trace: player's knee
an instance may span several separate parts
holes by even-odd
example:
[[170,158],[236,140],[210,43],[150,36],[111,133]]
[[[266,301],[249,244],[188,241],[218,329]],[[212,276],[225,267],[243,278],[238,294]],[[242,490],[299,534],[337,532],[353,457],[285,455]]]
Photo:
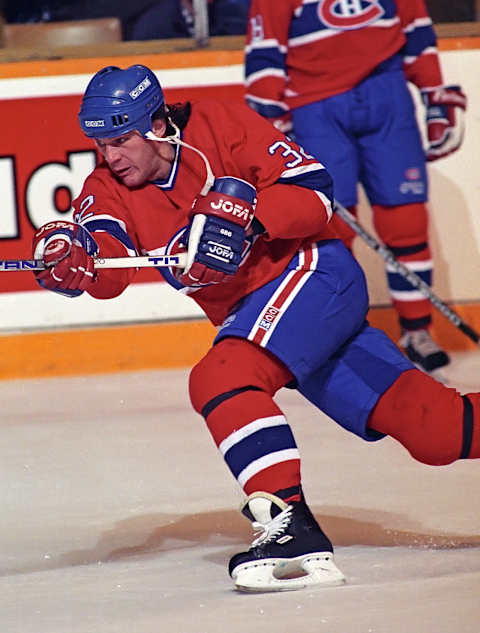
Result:
[[412,204],[393,206],[373,205],[373,219],[375,228],[382,241],[390,247],[420,246],[427,245],[428,241],[428,215],[427,208],[425,203],[412,203]]
[[447,465],[461,458],[478,457],[478,420],[474,415],[474,406],[478,406],[471,397],[462,396],[454,389],[448,388],[418,370],[410,370],[403,373],[379,400],[369,419],[368,427],[391,436],[401,443],[417,461],[430,465]]
[[193,408],[199,413],[205,417],[205,408],[216,399],[223,394],[231,392],[241,381],[241,377],[235,373],[231,358],[226,354],[221,354],[222,350],[214,347],[195,365],[191,371],[189,379],[189,390],[190,398]]
[[190,374],[189,385],[190,398],[193,408],[205,417],[207,413],[226,400],[249,390],[263,391],[272,396],[280,388],[292,380],[293,376],[289,371],[280,361],[264,350],[244,339],[236,338],[226,338],[210,349],[208,353],[195,365]]

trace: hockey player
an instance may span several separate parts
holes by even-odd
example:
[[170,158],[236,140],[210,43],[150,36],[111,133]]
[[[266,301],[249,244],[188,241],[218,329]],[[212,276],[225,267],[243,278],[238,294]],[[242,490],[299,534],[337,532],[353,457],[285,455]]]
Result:
[[[436,38],[423,0],[367,0],[359,2],[285,0],[252,0],[246,51],[246,98],[250,106],[287,133],[292,128],[297,142],[324,163],[335,183],[335,198],[355,215],[357,200],[357,183],[361,181],[372,208],[375,228],[380,238],[401,262],[430,285],[433,267],[428,237],[426,160],[436,160],[457,150],[463,138],[463,113],[467,101],[459,87],[444,85],[436,47]],[[429,373],[449,363],[449,357],[432,339],[429,332],[432,308],[428,300],[403,277],[386,266],[387,280],[393,305],[396,309],[402,334],[400,342],[409,358]],[[425,154],[407,81],[417,86],[425,105],[428,148]],[[333,223],[350,248],[355,233],[336,215]]]
[[194,409],[200,413],[234,477],[247,495],[242,511],[261,533],[248,550],[231,558],[229,570],[237,588],[248,591],[273,591],[343,583],[344,577],[333,561],[333,546],[309,510],[301,489],[300,457],[291,428],[272,396],[283,387],[293,388],[346,429],[369,442],[388,434],[397,439],[422,463],[441,465],[463,458],[480,458],[480,394],[460,395],[417,369],[384,334],[366,323],[368,299],[364,275],[349,251],[328,227],[332,214],[332,180],[323,166],[243,103],[229,106],[211,101],[167,106],[155,74],[143,65],[126,68],[108,67],[97,72],[84,93],[79,119],[83,132],[94,140],[104,160],[91,172],[74,204],[74,222],[53,221],[39,228],[34,237],[34,258],[43,260],[48,268],[36,275],[43,287],[75,298],[84,291],[101,300],[119,295],[134,278],[135,269],[94,269],[93,255],[104,257],[171,254],[187,249],[186,268],[158,269],[168,283],[197,302],[219,331],[210,350],[190,373],[190,396]]

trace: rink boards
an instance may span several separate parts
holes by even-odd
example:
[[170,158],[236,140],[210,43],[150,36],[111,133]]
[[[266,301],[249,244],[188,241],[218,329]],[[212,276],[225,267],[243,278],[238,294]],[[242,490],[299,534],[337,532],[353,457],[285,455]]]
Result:
[[[71,199],[79,193],[82,182],[95,165],[97,158],[91,142],[83,137],[76,120],[81,96],[93,72],[111,63],[122,67],[141,62],[156,70],[169,102],[211,97],[228,101],[243,99],[243,52],[235,51],[203,51],[121,57],[21,62],[0,65],[0,115],[5,123],[0,160],[0,189],[2,193],[0,232],[2,259],[29,257],[31,240],[35,228],[52,219],[68,219]],[[2,373],[4,377],[58,373],[76,373],[83,367],[90,372],[192,364],[208,346],[214,332],[192,300],[176,293],[160,281],[156,272],[141,271],[133,285],[119,298],[107,301],[96,301],[87,296],[72,301],[38,289],[30,272],[0,274],[0,330],[4,350],[14,348]],[[474,159],[480,143],[480,120],[474,115],[480,108],[480,78],[475,71],[480,62],[480,45],[477,37],[461,40],[441,40],[440,47],[446,82],[462,84],[469,98],[466,139],[460,152],[430,166],[432,222],[432,243],[436,265],[435,290],[444,301],[453,302],[463,316],[475,327],[480,328],[480,292],[478,282],[480,258],[480,220],[477,201],[478,181]],[[389,302],[381,260],[361,242],[355,248],[368,277],[372,306],[388,306]],[[468,340],[440,316],[435,323],[438,338],[451,350],[472,347]],[[371,321],[396,336],[394,315],[389,308],[371,310]],[[368,208],[363,200],[359,216],[365,227],[372,230]],[[72,344],[77,352],[66,357],[52,350],[68,349]]]

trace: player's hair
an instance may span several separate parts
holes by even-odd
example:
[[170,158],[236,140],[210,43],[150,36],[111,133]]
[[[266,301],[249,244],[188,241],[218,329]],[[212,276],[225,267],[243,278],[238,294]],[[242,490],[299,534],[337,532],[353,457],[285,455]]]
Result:
[[187,124],[191,114],[191,102],[182,102],[184,103],[167,104],[163,104],[152,114],[152,123],[156,120],[165,120],[167,125],[165,135],[170,136],[175,134],[175,130],[171,123],[173,123],[179,130],[183,130]]

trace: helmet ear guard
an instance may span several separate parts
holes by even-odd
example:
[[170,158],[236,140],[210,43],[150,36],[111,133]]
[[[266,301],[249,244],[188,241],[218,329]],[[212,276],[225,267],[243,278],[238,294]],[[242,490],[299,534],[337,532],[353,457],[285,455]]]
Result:
[[143,136],[152,131],[152,115],[165,103],[162,89],[153,71],[142,65],[134,65],[124,69],[114,66],[107,66],[96,73],[89,83],[83,97],[79,117],[80,125],[85,135],[92,138],[110,138],[120,136],[134,130],[138,130]]

